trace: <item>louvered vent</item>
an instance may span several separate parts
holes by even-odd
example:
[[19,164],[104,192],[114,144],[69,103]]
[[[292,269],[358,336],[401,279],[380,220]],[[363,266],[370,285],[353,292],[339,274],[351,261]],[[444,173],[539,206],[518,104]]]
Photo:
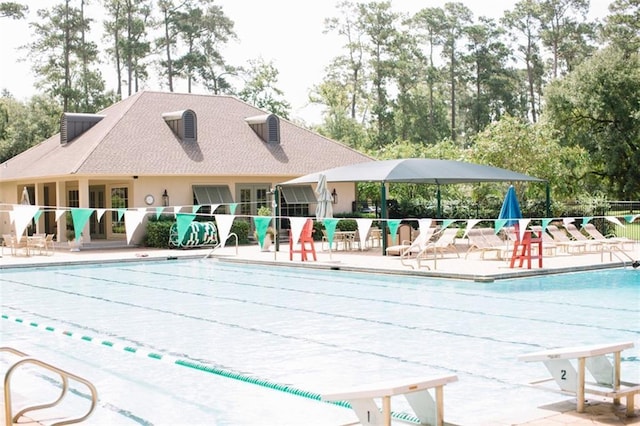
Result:
[[78,137],[91,128],[105,117],[104,115],[73,113],[63,113],[60,120],[60,143],[64,145]]
[[188,109],[177,111],[162,114],[163,119],[180,140],[184,142],[197,142],[197,118],[195,112],[192,110]]
[[280,133],[279,118],[273,114],[265,114],[246,118],[245,120],[259,137],[265,142],[272,143],[280,143]]

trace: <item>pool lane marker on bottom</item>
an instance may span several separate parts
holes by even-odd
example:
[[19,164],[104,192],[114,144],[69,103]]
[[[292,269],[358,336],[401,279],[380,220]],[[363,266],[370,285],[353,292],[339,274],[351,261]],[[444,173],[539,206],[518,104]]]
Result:
[[[106,340],[100,340],[93,337],[58,329],[33,322],[29,322],[20,318],[2,314],[3,319],[60,335],[124,351],[140,356],[213,374],[268,388],[322,402],[346,408],[352,408],[348,402],[344,401],[323,401],[320,394],[313,392],[307,391],[288,385],[275,383],[264,379],[253,377],[232,371],[209,365],[158,353]],[[402,412],[400,413],[392,412],[392,417],[399,420],[420,424],[420,420],[416,417],[407,413]]]

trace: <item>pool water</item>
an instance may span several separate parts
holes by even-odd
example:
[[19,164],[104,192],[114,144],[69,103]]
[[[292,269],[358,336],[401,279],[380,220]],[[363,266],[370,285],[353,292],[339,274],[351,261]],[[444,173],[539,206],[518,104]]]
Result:
[[[462,426],[518,422],[538,408],[570,397],[526,386],[527,382],[548,375],[542,364],[518,362],[517,355],[549,348],[631,340],[637,347],[623,352],[622,380],[640,382],[640,271],[631,269],[608,270],[482,283],[412,277],[231,264],[213,260],[194,260],[3,270],[0,279],[2,345],[12,346],[86,377],[98,387],[100,407],[87,424],[194,425],[335,425],[356,421],[351,410],[315,400],[312,396],[346,386],[403,378],[456,374],[459,381],[445,387],[445,420]],[[392,410],[400,412],[407,408],[402,397],[392,400]]]

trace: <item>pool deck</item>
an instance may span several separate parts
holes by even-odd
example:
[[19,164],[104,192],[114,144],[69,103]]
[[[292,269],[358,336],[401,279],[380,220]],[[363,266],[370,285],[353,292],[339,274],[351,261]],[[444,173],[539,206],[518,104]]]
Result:
[[[434,262],[432,258],[423,263],[423,267],[417,270],[415,261],[408,262],[414,267],[403,265],[397,256],[383,256],[380,246],[361,251],[336,251],[330,252],[316,243],[317,261],[300,261],[300,254],[295,254],[293,262],[289,260],[289,246],[281,246],[279,251],[262,252],[256,245],[212,249],[206,248],[179,250],[170,250],[94,244],[78,252],[70,252],[68,247],[60,245],[52,255],[11,256],[6,249],[0,260],[0,268],[25,267],[130,261],[164,261],[178,259],[208,259],[212,261],[243,263],[254,263],[312,268],[333,269],[360,272],[371,272],[398,275],[429,276],[487,282],[503,279],[545,274],[567,273],[586,270],[623,267],[632,268],[631,261],[640,259],[640,243],[636,243],[632,250],[625,250],[626,254],[602,252],[575,254],[565,253],[543,257],[543,268],[537,268],[537,260],[532,260],[532,269],[519,267],[511,268],[508,261],[491,259],[494,254],[488,253],[486,259],[481,259],[479,253],[472,253],[465,259],[466,248],[464,244],[457,245],[458,253],[448,253]],[[635,398],[635,417],[625,417],[624,406],[614,406],[609,400],[589,397],[584,413],[576,413],[574,400],[559,396],[559,402],[550,406],[531,408],[537,414],[523,413],[523,421],[515,425],[539,426],[544,425],[640,425],[640,397]],[[22,423],[20,425],[37,425],[38,423]],[[1,403],[3,412],[5,403]]]

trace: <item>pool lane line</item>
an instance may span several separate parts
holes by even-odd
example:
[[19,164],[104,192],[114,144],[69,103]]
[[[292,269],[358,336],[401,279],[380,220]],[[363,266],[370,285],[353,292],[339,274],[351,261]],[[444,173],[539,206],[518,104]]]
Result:
[[[411,302],[379,299],[375,298],[300,289],[292,289],[278,286],[249,283],[237,283],[229,281],[212,281],[208,279],[198,278],[206,282],[225,283],[271,290],[278,290],[315,296],[320,296],[352,300],[359,302],[371,302],[420,309],[424,308],[433,310],[515,320],[576,327],[595,328],[602,330],[627,332],[628,333],[639,334],[640,330],[624,329],[591,324],[552,320],[540,317],[525,317],[517,315],[495,314],[482,311],[438,306],[434,304],[426,304]],[[65,275],[126,286],[137,287],[189,295],[247,303],[297,311],[303,311],[327,316],[340,317],[345,316],[319,311],[303,310],[291,307],[271,304],[243,299],[212,295],[208,293],[187,291],[180,289],[171,288],[98,277],[89,277],[65,273]],[[10,282],[32,287],[82,296],[96,298],[95,296],[88,296],[81,293],[15,281],[7,280]],[[487,340],[503,341],[484,337],[424,328],[425,331],[456,335]],[[595,306],[568,305],[581,308],[596,310],[608,310],[608,308],[599,308]],[[391,323],[384,324],[407,328],[416,328],[400,324]],[[522,344],[529,346],[539,346],[520,342],[504,341],[506,343]],[[169,277],[184,278],[184,276],[172,274],[162,274]],[[352,317],[345,317],[362,321],[367,321],[367,319]],[[110,301],[112,300],[104,298],[97,299]],[[465,295],[469,297],[478,297],[476,296]],[[489,296],[480,296],[489,298]]]
[[[275,390],[316,401],[351,409],[351,405],[346,401],[324,401],[318,393],[308,391],[286,384],[281,384],[260,378],[251,376],[199,362],[149,351],[132,346],[116,343],[106,340],[100,340],[93,337],[55,328],[20,318],[2,314],[0,318],[41,330],[48,331],[54,334],[92,343],[155,360],[208,373]],[[401,412],[392,412],[392,417],[399,420],[420,424],[420,419],[407,413]]]

